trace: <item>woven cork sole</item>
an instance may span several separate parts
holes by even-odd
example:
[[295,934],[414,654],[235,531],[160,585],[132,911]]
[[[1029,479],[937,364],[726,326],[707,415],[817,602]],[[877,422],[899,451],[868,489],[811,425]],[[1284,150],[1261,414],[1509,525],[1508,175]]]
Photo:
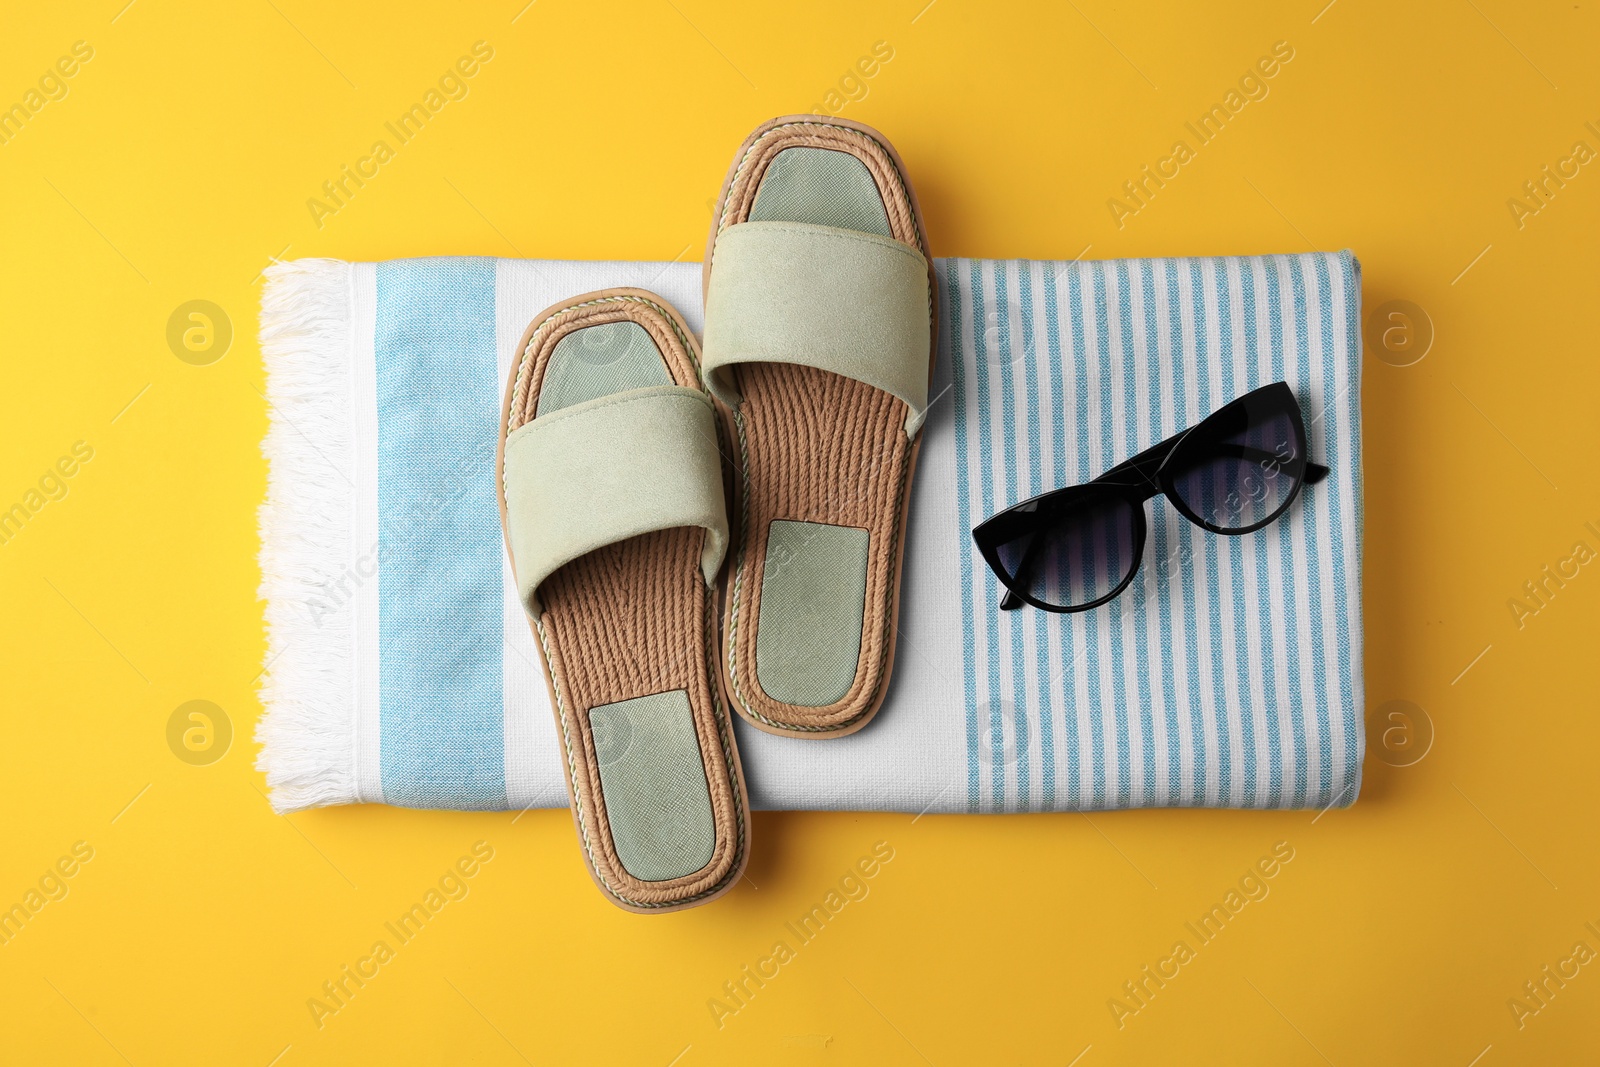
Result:
[[[586,554],[550,575],[538,588],[543,614],[530,621],[540,650],[565,753],[565,768],[571,808],[590,874],[605,895],[625,910],[653,913],[704,904],[730,889],[742,875],[748,854],[748,800],[730,723],[714,680],[716,603],[700,569],[704,529],[678,528],[637,536]],[[591,708],[675,689],[687,692],[712,807],[715,841],[711,858],[701,870],[669,881],[642,881],[629,874],[618,857],[607,818],[589,713]],[[575,328],[630,321],[644,328],[661,351],[675,384],[699,388],[698,349],[682,318],[660,298],[642,290],[610,289],[565,300],[536,316],[520,342],[506,388],[497,469],[502,524],[505,519],[503,463],[506,435],[532,419],[555,343]]]
[[[904,402],[875,387],[815,368],[760,362],[732,367],[733,386],[743,399],[736,411],[722,410],[737,452],[739,502],[735,562],[726,581],[720,681],[730,704],[755,727],[771,733],[808,738],[840,737],[865,727],[883,703],[893,665],[910,486],[921,438],[908,439],[904,431],[907,409]],[[863,629],[855,679],[841,700],[821,708],[781,703],[763,692],[756,668],[758,623],[769,526],[778,518],[868,529],[869,547]],[[784,148],[807,147],[844,151],[860,159],[880,189],[893,238],[920,250],[930,263],[929,312],[936,329],[931,255],[919,209],[898,155],[879,133],[861,124],[807,115],[774,119],[758,128],[740,148],[723,185],[703,266],[703,289],[708,290],[717,234],[748,219],[767,166]],[[930,347],[930,379],[937,338]]]

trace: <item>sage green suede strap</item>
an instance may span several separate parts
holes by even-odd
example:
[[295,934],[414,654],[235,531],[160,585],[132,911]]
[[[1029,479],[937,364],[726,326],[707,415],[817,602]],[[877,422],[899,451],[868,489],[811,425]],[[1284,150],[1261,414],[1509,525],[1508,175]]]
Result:
[[700,526],[708,531],[700,562],[708,584],[714,581],[727,547],[727,522],[713,408],[709,398],[697,389],[675,386],[654,386],[603,396],[535,418],[509,435],[505,445],[504,472],[507,525],[519,593],[530,614],[540,614],[536,593],[539,584],[561,566],[593,550],[644,533],[684,526]]
[[741,363],[769,362],[799,364],[833,372],[883,390],[907,403],[906,433],[913,436],[923,421],[928,389],[931,334],[928,262],[919,251],[890,237],[798,222],[748,222],[729,227],[716,238],[707,302],[702,365],[708,387],[730,407],[741,402],[727,369]]

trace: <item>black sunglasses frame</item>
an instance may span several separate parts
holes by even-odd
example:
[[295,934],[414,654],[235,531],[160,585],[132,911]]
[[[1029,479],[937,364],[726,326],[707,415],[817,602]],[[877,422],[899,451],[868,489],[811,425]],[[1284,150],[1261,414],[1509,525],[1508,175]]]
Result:
[[[1329,473],[1328,467],[1308,461],[1304,420],[1292,389],[1281,380],[1243,394],[1184,431],[1120,463],[1088,483],[1064,487],[1027,499],[986,519],[971,532],[977,548],[1005,590],[1000,609],[1013,610],[1025,604],[1054,613],[1077,613],[1104,605],[1123,593],[1140,571],[1147,533],[1144,502],[1163,495],[1186,519],[1215,534],[1237,536],[1255,532],[1277,520],[1293,505],[1304,485],[1320,483]],[[1035,599],[1010,576],[999,555],[1000,547],[1030,533],[1041,533],[1085,505],[1109,501],[1126,501],[1131,513],[1133,565],[1115,588],[1095,600],[1079,605],[1058,605]],[[1190,508],[1174,485],[1187,446],[1205,448],[1200,457],[1222,455],[1226,449],[1294,475],[1294,483],[1284,501],[1269,516],[1245,527],[1225,528],[1211,523]],[[1295,436],[1295,454],[1288,457],[1235,444],[1213,441],[1206,443],[1206,427],[1230,426],[1241,410],[1265,408],[1289,416]]]

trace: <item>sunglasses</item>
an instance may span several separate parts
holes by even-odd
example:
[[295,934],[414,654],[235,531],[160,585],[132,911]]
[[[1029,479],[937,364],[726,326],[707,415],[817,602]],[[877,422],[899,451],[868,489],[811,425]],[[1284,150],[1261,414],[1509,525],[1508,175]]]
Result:
[[972,531],[978,549],[1006,590],[1000,609],[1013,610],[1025,603],[1050,612],[1079,612],[1099,606],[1122,594],[1138,571],[1146,538],[1145,501],[1163,494],[1186,519],[1216,534],[1241,535],[1261,529],[1285,513],[1304,486],[1325,479],[1329,468],[1307,461],[1306,434],[1298,402],[1289,386],[1281,381],[1251,391],[1224,406],[1193,427],[1121,463],[1089,483],[1057,489],[1022,502],[985,520]]

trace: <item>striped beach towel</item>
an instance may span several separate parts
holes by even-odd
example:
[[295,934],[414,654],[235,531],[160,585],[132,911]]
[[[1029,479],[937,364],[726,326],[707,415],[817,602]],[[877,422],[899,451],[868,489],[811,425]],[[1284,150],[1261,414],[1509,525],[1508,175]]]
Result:
[[[1359,267],[1348,253],[1231,258],[1064,262],[940,259],[940,355],[913,494],[895,674],[878,720],[857,735],[821,742],[776,737],[736,725],[755,808],[956,812],[1090,810],[1159,806],[1287,808],[1347,805],[1357,797],[1363,752]],[[269,633],[259,759],[279,810],[361,801],[457,810],[566,805],[556,731],[535,647],[504,559],[493,477],[499,396],[516,342],[536,311],[566,296],[617,285],[652,288],[701,328],[700,265],[455,258],[366,263],[305,259],[269,269],[261,332],[270,401],[269,492],[261,514],[261,563]],[[997,610],[1001,592],[970,540],[973,525],[1019,499],[1092,477],[1259,385],[1287,380],[1302,403],[1311,456],[1333,471],[1273,526],[1240,538],[1208,535],[1159,499],[1148,505],[1150,532],[1140,579],[1110,605],[1073,615]]]

